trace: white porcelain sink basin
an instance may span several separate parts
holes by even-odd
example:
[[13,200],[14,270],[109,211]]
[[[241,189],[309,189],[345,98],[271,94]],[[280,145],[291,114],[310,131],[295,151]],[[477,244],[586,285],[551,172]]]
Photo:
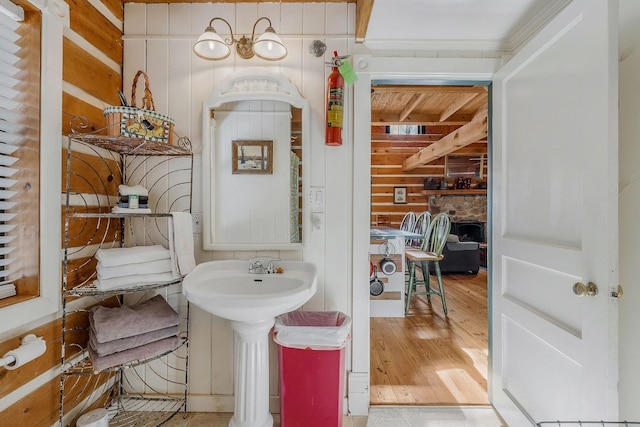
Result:
[[282,273],[261,274],[249,273],[249,261],[237,260],[210,261],[198,265],[183,279],[183,292],[189,302],[214,315],[231,320],[231,325],[235,333],[234,348],[234,376],[235,412],[229,423],[229,427],[273,427],[273,418],[269,411],[269,385],[268,334],[274,323],[276,316],[295,310],[308,301],[316,293],[317,283],[317,270],[315,264],[296,261],[276,261],[273,267],[282,268]]
[[234,321],[251,322],[266,320],[298,308],[308,301],[317,290],[317,270],[314,264],[300,261],[277,261],[274,266],[283,268],[283,273],[258,274],[248,273],[249,262],[241,260],[210,261],[197,265],[195,269],[184,278],[183,285],[183,292],[191,303],[214,315]]

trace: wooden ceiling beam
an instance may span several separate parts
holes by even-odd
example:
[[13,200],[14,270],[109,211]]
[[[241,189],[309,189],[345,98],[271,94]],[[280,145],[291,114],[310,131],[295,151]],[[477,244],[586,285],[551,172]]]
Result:
[[445,94],[465,93],[487,94],[487,86],[440,86],[418,85],[372,85],[373,93],[412,93]]
[[466,146],[486,137],[487,133],[487,111],[483,110],[481,114],[476,114],[472,121],[436,142],[410,157],[403,162],[403,171],[407,172],[436,159]]
[[371,13],[373,6],[374,0],[356,0],[356,28],[355,35],[356,43],[362,43],[365,39],[369,21]]
[[471,114],[453,114],[444,122],[440,122],[440,114],[411,114],[402,121],[400,119],[400,114],[396,113],[388,113],[372,111],[371,117],[372,125],[375,126],[384,126],[393,124],[438,126],[445,125],[464,125],[469,123],[473,117]]
[[[159,3],[254,3],[259,2],[256,0],[121,0],[123,4],[126,3],[146,3],[150,4]],[[277,0],[281,3],[307,3],[316,2],[319,0]],[[361,0],[322,0],[322,2],[327,3],[356,3]],[[374,0],[366,0],[372,2]]]
[[400,112],[399,119],[402,123],[407,118],[416,107],[418,105],[426,98],[426,94],[414,94],[403,110]]
[[401,135],[396,135],[381,133],[371,133],[371,142],[384,142],[401,144],[412,143],[429,143],[436,142],[443,138],[444,134]]
[[[371,133],[371,143],[384,143],[402,146],[414,145],[417,146],[421,144],[430,144],[441,140],[446,134],[407,135],[394,135],[379,133]],[[487,139],[481,139],[466,147],[475,147],[481,150],[485,153],[487,152]]]
[[470,93],[463,96],[459,96],[455,101],[448,105],[440,115],[440,121],[444,122],[450,117],[471,101],[473,99],[478,96],[478,93]]

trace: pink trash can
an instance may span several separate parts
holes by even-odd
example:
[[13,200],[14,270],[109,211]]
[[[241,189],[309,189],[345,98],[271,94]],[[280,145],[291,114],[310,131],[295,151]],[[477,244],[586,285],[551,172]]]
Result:
[[274,338],[278,346],[281,427],[342,427],[345,373],[345,347],[349,340],[351,321],[347,315],[339,312],[305,312],[297,311],[278,316],[275,323]]

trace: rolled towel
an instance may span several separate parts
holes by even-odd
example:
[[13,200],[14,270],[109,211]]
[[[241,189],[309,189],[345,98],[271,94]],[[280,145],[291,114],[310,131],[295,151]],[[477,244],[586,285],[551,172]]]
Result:
[[147,274],[140,274],[121,277],[115,277],[107,279],[94,280],[93,284],[98,290],[105,291],[117,289],[125,289],[140,285],[147,285],[149,284],[171,282],[179,277],[171,271],[170,272]]
[[172,272],[172,262],[170,258],[139,263],[125,264],[117,266],[107,267],[99,262],[96,267],[97,275],[99,281],[106,279],[135,275],[161,273]]
[[141,303],[130,306],[111,307],[95,306],[91,308],[94,334],[97,342],[104,343],[178,325],[180,321],[179,315],[166,301],[160,294],[155,296]]
[[179,331],[179,326],[173,326],[171,327],[162,329],[130,337],[115,340],[103,343],[97,342],[93,331],[93,327],[91,327],[89,337],[89,342],[93,350],[100,356],[104,356],[118,352],[127,350],[134,347],[138,347],[149,343],[173,336],[177,336]]
[[111,367],[129,363],[140,360],[148,359],[158,355],[164,354],[177,348],[180,344],[179,338],[174,336],[129,349],[124,351],[118,352],[105,356],[99,356],[90,345],[87,347],[94,367],[94,371],[101,371]]
[[171,259],[171,254],[169,250],[160,245],[154,245],[150,246],[139,246],[123,248],[98,249],[94,257],[104,266],[109,267],[118,266],[135,263],[140,263],[165,259]]
[[129,186],[122,184],[120,184],[118,188],[119,190],[119,194],[123,196],[135,195],[144,196],[148,196],[148,190],[144,187],[141,185]]
[[168,231],[169,237],[169,246],[174,264],[174,270],[182,276],[191,272],[196,266],[194,254],[194,247],[192,221],[192,217],[190,213],[184,212],[171,212],[172,219],[169,223]]
[[112,213],[137,213],[141,214],[152,213],[152,210],[149,208],[125,208],[115,205],[112,209]]

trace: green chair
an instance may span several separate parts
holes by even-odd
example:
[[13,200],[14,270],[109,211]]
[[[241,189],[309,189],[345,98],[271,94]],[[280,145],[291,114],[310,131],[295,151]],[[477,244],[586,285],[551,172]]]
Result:
[[[416,214],[411,211],[406,213],[401,222],[400,226],[400,230],[404,231],[413,232],[416,220]],[[405,245],[410,245],[411,239],[405,239]]]
[[[406,248],[405,255],[408,266],[409,277],[407,283],[405,315],[408,315],[412,295],[425,295],[429,304],[431,301],[431,295],[436,295],[440,297],[442,302],[444,315],[447,316],[447,308],[444,289],[441,274],[439,262],[443,259],[442,253],[450,231],[451,223],[449,216],[445,214],[439,214],[434,216],[430,223],[421,248]],[[434,265],[438,284],[437,290],[431,287],[429,281],[429,272],[428,263],[433,261]],[[422,271],[423,279],[419,281],[416,275],[416,269],[418,268]],[[417,291],[417,286],[425,286],[425,290],[421,292]]]
[[[431,221],[431,215],[429,211],[424,211],[417,215],[415,219],[413,228],[412,232],[425,236]],[[421,248],[424,243],[424,239],[411,239],[405,246]]]

